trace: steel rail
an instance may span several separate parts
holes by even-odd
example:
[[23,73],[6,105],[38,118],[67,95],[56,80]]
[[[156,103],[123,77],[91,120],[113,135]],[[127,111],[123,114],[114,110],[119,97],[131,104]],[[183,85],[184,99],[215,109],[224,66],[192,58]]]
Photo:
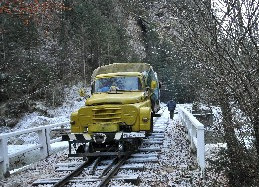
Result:
[[131,152],[129,153],[123,157],[119,159],[117,163],[104,178],[99,184],[98,187],[103,187],[107,186],[107,185],[112,177],[117,173],[120,168],[130,156],[133,152]]
[[88,160],[82,164],[77,168],[73,171],[67,175],[59,181],[52,186],[54,187],[61,187],[65,185],[74,177],[78,175],[83,171],[85,167],[87,167],[93,163],[95,159],[90,159]]
[[117,157],[113,159],[111,164],[110,164],[104,169],[102,173],[99,177],[100,178],[101,178],[107,174],[115,163],[117,163],[118,159],[118,157]]
[[96,169],[98,164],[101,162],[102,158],[103,157],[99,157],[94,161],[93,166],[90,172],[91,175],[94,175]]

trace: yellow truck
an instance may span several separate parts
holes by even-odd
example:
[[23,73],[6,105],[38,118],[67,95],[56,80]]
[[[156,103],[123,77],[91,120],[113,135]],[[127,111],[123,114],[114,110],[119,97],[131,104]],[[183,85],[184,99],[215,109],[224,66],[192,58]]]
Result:
[[[160,85],[158,81],[157,75],[149,64],[143,63],[117,63],[113,64],[102,66],[93,71],[91,85],[91,96],[86,100],[85,105],[75,112],[71,113],[71,133],[63,136],[63,140],[69,141],[69,156],[87,156],[96,155],[96,152],[107,155],[112,152],[125,151],[137,146],[141,139],[153,132],[153,117],[158,116],[157,112],[160,108],[160,90],[159,92]],[[72,154],[72,150],[73,146],[77,154]]]

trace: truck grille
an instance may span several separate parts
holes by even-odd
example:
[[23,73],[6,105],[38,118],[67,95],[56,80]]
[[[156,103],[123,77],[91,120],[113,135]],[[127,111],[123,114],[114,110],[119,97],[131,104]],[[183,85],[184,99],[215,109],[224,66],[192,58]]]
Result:
[[122,116],[121,108],[115,107],[106,107],[104,108],[100,108],[92,109],[93,113],[93,121],[94,123],[111,122],[121,122],[121,114]]

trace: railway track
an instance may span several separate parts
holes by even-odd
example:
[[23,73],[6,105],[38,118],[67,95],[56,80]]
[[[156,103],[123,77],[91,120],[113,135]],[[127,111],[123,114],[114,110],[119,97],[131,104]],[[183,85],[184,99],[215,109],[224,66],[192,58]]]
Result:
[[[123,154],[120,157],[116,156],[100,156],[92,157],[86,161],[82,162],[81,160],[77,159],[77,161],[68,161],[61,163],[57,163],[55,173],[57,173],[54,178],[39,179],[32,184],[32,186],[44,185],[57,187],[64,186],[77,186],[78,184],[82,185],[97,186],[107,186],[111,180],[129,182],[135,185],[138,185],[140,181],[140,174],[145,168],[145,164],[159,161],[158,157],[164,138],[164,129],[166,128],[166,124],[155,124],[154,129],[154,133],[146,139],[143,140],[142,144],[138,150],[134,152],[127,152]],[[130,174],[127,174],[127,170],[131,170]]]
[[[79,163],[68,163],[67,166],[69,167],[63,167],[63,169],[59,167],[58,166],[57,171],[67,171],[72,169],[72,171],[63,177],[61,178],[41,179],[34,182],[33,185],[34,186],[45,184],[53,185],[53,187],[60,187],[70,183],[84,182],[99,182],[98,186],[103,187],[101,186],[106,186],[109,182],[114,176],[131,155],[132,153],[133,152],[128,152],[127,154],[122,157],[116,157],[111,159],[109,158],[104,159],[103,157],[95,157],[88,160],[82,163],[77,167],[75,166]],[[130,176],[125,176],[121,177],[117,177],[117,179],[122,179],[127,180],[131,182],[136,182],[134,181],[139,179],[138,178]],[[101,165],[101,168],[99,165],[99,169],[102,168],[102,170],[98,176],[94,176],[98,166],[101,162],[104,162],[109,163],[105,166]],[[88,169],[88,173],[93,176],[89,178],[77,177],[79,175],[85,171],[87,169]]]
[[[123,180],[124,182],[128,182],[132,183],[136,185],[138,184],[140,179],[138,174],[123,175],[119,175],[115,176],[119,170],[137,170],[139,171],[144,170],[144,166],[143,162],[158,162],[158,157],[157,159],[158,154],[154,153],[145,154],[144,152],[157,151],[159,149],[149,148],[140,148],[141,152],[137,153],[130,152],[122,157],[113,157],[109,158],[101,157],[96,157],[91,159],[84,162],[74,162],[60,163],[56,165],[56,172],[68,172],[68,174],[62,177],[42,179],[35,181],[31,186],[44,185],[48,185],[56,187],[64,186],[72,183],[76,184],[77,183],[94,183],[98,186],[106,186],[111,179],[118,180]],[[153,143],[148,141],[145,143]]]

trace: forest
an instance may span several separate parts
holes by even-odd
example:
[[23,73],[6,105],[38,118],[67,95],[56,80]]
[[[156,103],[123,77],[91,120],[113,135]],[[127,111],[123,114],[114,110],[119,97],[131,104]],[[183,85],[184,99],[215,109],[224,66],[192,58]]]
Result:
[[[172,98],[179,103],[185,103],[198,102],[221,107],[223,120],[224,138],[228,148],[218,162],[214,163],[219,171],[223,170],[227,174],[230,186],[256,186],[259,181],[259,90],[259,33],[258,29],[259,7],[259,0],[221,0],[217,1],[209,0],[165,0],[161,2],[154,0],[55,0],[2,0],[0,4],[0,107],[1,116],[0,122],[5,124],[8,119],[16,118],[27,112],[33,111],[34,102],[40,100],[53,107],[60,105],[64,96],[63,90],[79,82],[83,82],[85,86],[89,86],[92,71],[99,66],[112,63],[127,62],[145,62],[151,64],[157,72],[162,85],[162,101],[166,101]],[[249,135],[252,139],[251,146],[245,146],[245,137]],[[9,126],[13,126],[16,122],[9,120]]]

